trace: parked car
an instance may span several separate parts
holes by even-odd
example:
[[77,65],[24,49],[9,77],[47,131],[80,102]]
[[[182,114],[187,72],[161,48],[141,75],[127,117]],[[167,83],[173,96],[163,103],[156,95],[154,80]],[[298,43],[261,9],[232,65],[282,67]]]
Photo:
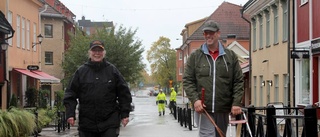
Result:
[[158,92],[157,90],[153,92],[153,96],[157,96],[159,94],[159,90]]

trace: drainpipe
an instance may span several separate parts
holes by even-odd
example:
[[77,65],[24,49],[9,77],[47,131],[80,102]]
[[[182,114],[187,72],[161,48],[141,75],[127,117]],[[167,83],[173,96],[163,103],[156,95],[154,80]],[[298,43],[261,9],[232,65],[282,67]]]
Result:
[[[245,9],[245,7],[241,8],[243,9],[240,9],[241,18],[245,20],[247,23],[248,21],[249,27],[249,85],[251,85],[251,80],[252,66],[251,51],[251,22],[244,17],[243,14],[243,13]],[[251,101],[250,106],[252,103]],[[251,87],[250,88],[251,90]]]
[[[41,35],[42,32],[42,28],[41,30],[42,26],[41,21],[41,16],[47,9],[48,5],[45,3],[44,7],[45,5],[45,9],[41,11],[40,10],[39,17],[39,31]],[[39,70],[41,70],[41,66],[42,60],[41,61],[42,57],[41,54],[42,56],[41,51],[42,53],[41,48],[43,47],[39,47],[39,55],[40,53],[39,60]]]
[[[290,43],[291,43],[291,39],[290,39],[290,0],[287,1],[287,6],[288,8],[287,9],[288,9],[288,19],[287,20],[289,21],[287,23],[288,23],[287,28],[288,28],[288,41],[287,41],[288,51],[287,51],[288,57],[287,57],[287,72],[288,72],[289,79],[288,79],[288,89],[287,90],[288,90],[288,106],[289,108],[292,106],[290,105],[291,99],[290,99],[291,94],[290,94],[290,86],[292,85],[290,84],[290,69],[292,68],[290,67],[290,61],[291,61],[291,58],[290,57],[292,56],[290,54],[291,54],[291,51],[290,51]],[[293,51],[294,51],[294,42],[293,42]],[[293,59],[293,64],[294,64],[295,60]],[[294,88],[293,88],[293,94],[294,94]],[[293,65],[293,70],[294,70],[294,65]],[[293,24],[294,24],[294,20],[293,20]],[[294,71],[293,71],[293,75],[294,75]],[[290,109],[289,109],[289,113],[290,113]],[[294,12],[293,12],[293,15],[294,15]],[[294,19],[294,16],[293,16],[293,19]],[[293,29],[293,32],[294,32],[294,29]],[[296,100],[293,98],[293,100]],[[294,11],[294,10],[291,10]],[[293,26],[295,26],[293,25]],[[293,34],[294,35],[294,33]],[[294,78],[294,76],[293,77]],[[294,86],[294,84],[293,85]],[[294,105],[294,103],[293,104]],[[293,4],[294,5],[294,4]],[[293,7],[294,8],[294,7]],[[294,27],[293,27],[294,28]],[[294,82],[294,81],[293,81]]]
[[[294,11],[295,7],[295,2],[293,2],[292,4],[293,9],[292,12],[293,10],[292,14],[293,14],[292,18],[293,22],[292,20],[293,25],[292,38],[293,45],[291,46],[293,47],[292,50],[295,51],[295,32],[296,34],[295,29],[295,9]],[[296,98],[295,95],[295,60],[294,58],[292,59],[293,63],[292,61],[293,73],[292,71],[293,78],[292,82],[293,82],[292,86],[293,96],[293,106],[296,106],[295,99]],[[290,90],[289,89],[288,96],[290,101],[290,91]],[[290,87],[288,84],[289,88],[290,89]],[[289,100],[289,104],[290,104],[290,102]],[[289,7],[288,9],[290,9]],[[290,13],[289,11],[288,13]],[[289,15],[288,17],[290,17]],[[290,38],[289,36],[288,38]],[[290,82],[290,79],[289,80]]]

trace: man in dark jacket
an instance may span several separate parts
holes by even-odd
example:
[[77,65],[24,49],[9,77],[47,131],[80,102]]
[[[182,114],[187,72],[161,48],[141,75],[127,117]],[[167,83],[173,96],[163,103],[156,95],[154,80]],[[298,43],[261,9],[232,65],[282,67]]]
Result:
[[202,113],[205,109],[213,120],[214,119],[219,129],[226,135],[226,132],[229,120],[229,113],[236,115],[240,114],[242,112],[241,107],[241,102],[244,90],[243,87],[243,77],[242,70],[239,63],[237,55],[231,50],[225,48],[219,41],[220,33],[219,26],[214,20],[210,20],[205,23],[203,29],[203,35],[206,41],[200,48],[196,50],[190,55],[186,64],[183,79],[183,86],[188,97],[192,103],[194,108],[200,115],[199,123],[200,127],[199,134],[200,137],[219,137],[214,127],[206,116]]
[[120,120],[125,127],[129,121],[129,115],[131,108],[132,97],[126,82],[121,74],[116,67],[104,59],[106,51],[105,51],[103,42],[99,41],[94,41],[90,43],[89,57],[89,61],[88,61],[77,69],[72,78],[65,92],[64,103],[66,110],[67,122],[74,126],[75,120],[75,112],[76,106],[79,101],[79,137],[118,137],[120,126]]

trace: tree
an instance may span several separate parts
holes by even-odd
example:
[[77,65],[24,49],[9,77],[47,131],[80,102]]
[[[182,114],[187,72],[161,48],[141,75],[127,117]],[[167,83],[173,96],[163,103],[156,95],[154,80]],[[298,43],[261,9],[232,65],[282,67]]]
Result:
[[114,27],[110,29],[106,28],[102,29],[97,29],[97,33],[89,35],[85,35],[81,30],[77,29],[75,35],[70,34],[71,39],[70,41],[70,45],[65,55],[65,59],[62,65],[63,69],[65,72],[65,77],[63,81],[64,84],[68,84],[71,77],[78,67],[87,61],[88,57],[89,43],[94,40],[101,40],[104,42],[106,51],[106,59],[117,67],[124,77],[127,82],[133,82],[137,79],[141,78],[140,72],[144,69],[145,65],[142,61],[143,57],[142,56],[144,49],[141,47],[142,45],[141,41],[135,37],[137,30],[133,30],[124,28],[125,27],[120,26],[116,32]]
[[150,62],[151,66],[151,70],[152,76],[156,82],[163,86],[168,86],[169,88],[169,80],[177,81],[176,80],[176,52],[175,50],[170,48],[170,39],[162,36],[157,41],[153,43],[151,48],[147,51],[147,60]]

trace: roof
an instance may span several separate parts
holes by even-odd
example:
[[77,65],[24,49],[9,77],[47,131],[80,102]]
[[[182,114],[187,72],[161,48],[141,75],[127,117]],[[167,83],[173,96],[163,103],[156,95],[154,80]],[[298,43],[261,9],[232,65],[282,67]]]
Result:
[[86,20],[84,16],[83,16],[81,20],[78,20],[79,26],[88,27],[102,27],[104,26],[109,27],[113,27],[113,22],[107,22],[109,21],[101,22],[91,22],[91,20]]
[[41,14],[42,17],[46,17],[59,18],[66,19],[71,22],[73,23],[74,22],[72,12],[67,9],[67,10],[63,12],[58,10],[58,9],[53,7],[53,6],[46,2],[45,1],[46,5],[42,6],[39,10],[40,11],[45,11],[42,13]]
[[[207,20],[212,20],[216,21],[219,25],[221,33],[220,38],[223,39],[227,39],[227,35],[230,34],[234,34],[236,35],[236,39],[249,39],[249,36],[250,26],[242,17],[241,19],[241,14],[240,10],[242,9],[242,6],[241,6],[227,2],[223,2],[208,18]],[[187,39],[190,40],[204,40],[203,36],[202,27],[203,29],[203,24]],[[245,18],[249,17],[247,16],[249,15],[244,15]]]

